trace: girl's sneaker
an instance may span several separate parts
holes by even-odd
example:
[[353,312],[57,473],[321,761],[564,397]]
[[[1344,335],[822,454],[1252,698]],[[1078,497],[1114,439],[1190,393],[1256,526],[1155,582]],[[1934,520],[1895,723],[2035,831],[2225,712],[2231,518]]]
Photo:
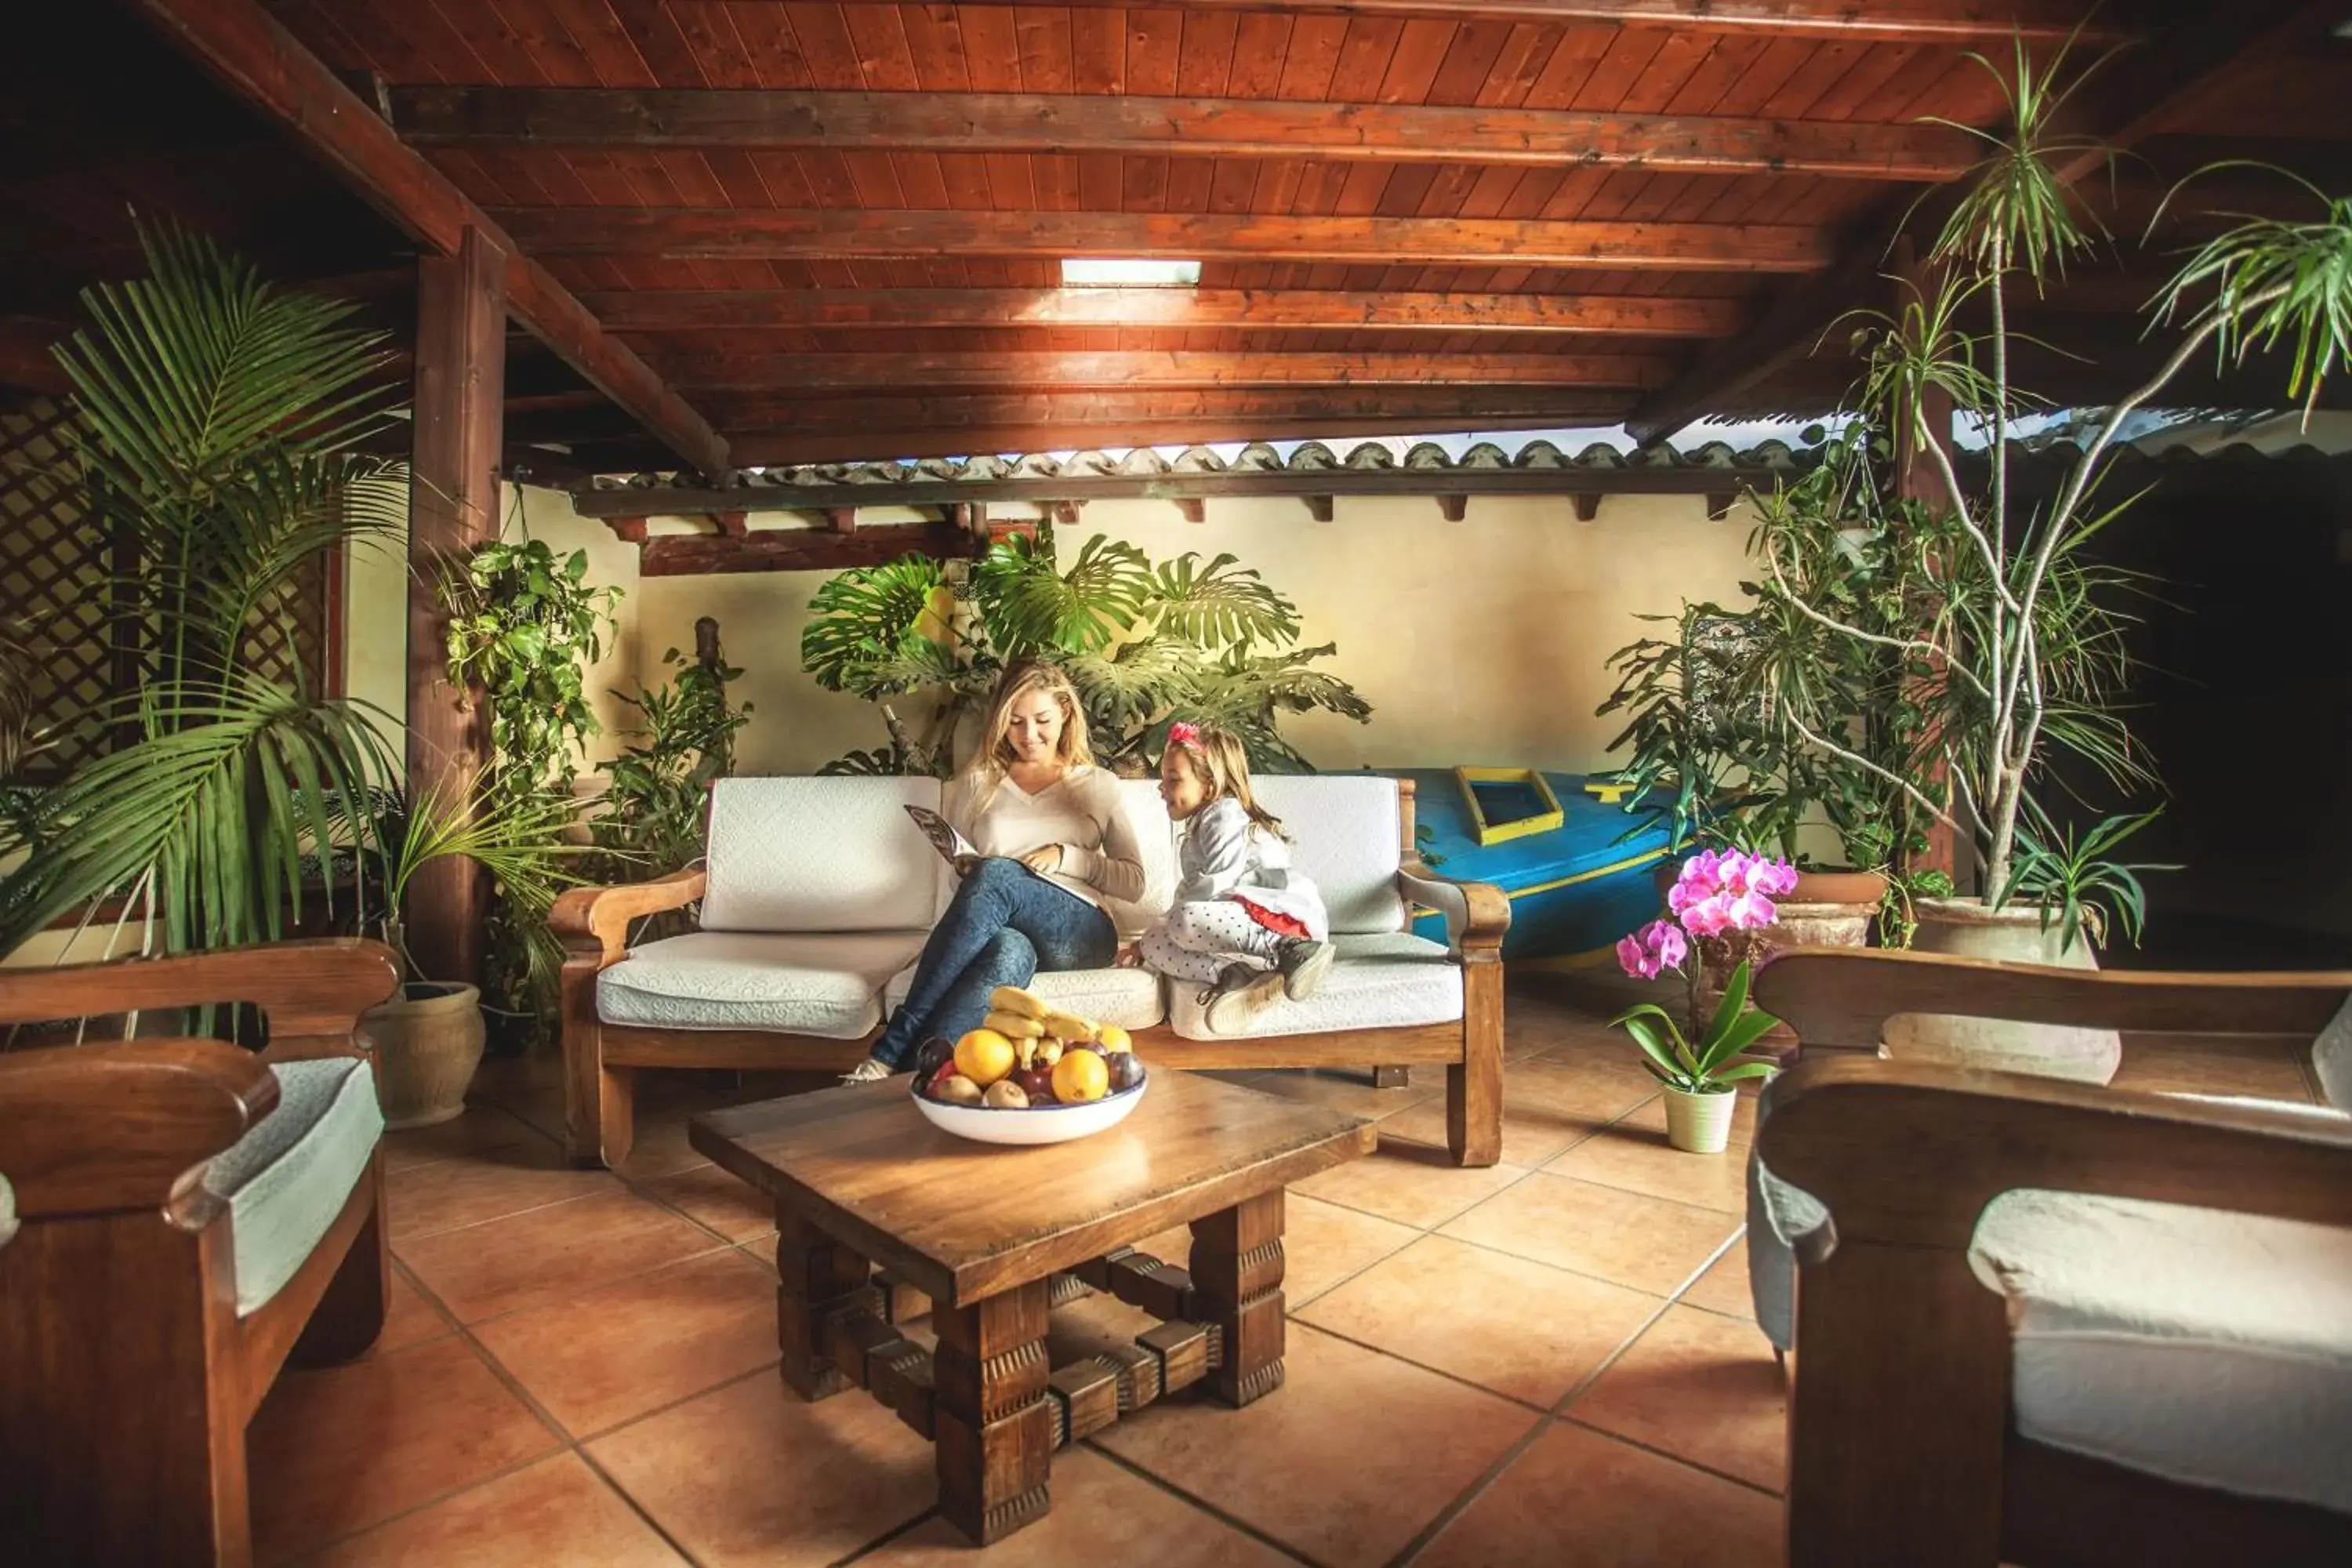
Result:
[[1246,963],[1229,963],[1215,983],[1202,994],[1205,1005],[1204,1023],[1212,1033],[1237,1035],[1245,1032],[1248,1024],[1265,1012],[1283,992],[1283,975],[1279,970],[1259,970]]
[[1311,997],[1321,986],[1334,962],[1335,952],[1330,942],[1304,938],[1284,938],[1277,946],[1276,972],[1281,977],[1285,993],[1290,1000],[1300,1001]]

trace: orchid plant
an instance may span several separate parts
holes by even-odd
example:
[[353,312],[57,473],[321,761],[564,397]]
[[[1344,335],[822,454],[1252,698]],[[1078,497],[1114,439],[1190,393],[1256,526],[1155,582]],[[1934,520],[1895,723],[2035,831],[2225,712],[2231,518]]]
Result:
[[[1798,873],[1789,861],[1736,851],[1708,850],[1686,861],[1666,898],[1671,918],[1658,919],[1620,941],[1616,949],[1621,966],[1629,976],[1653,980],[1667,970],[1680,971],[1696,942],[1764,930],[1777,921],[1776,900],[1794,890]],[[1643,1066],[1666,1087],[1689,1094],[1727,1093],[1737,1081],[1760,1077],[1772,1070],[1770,1063],[1738,1059],[1779,1022],[1773,1016],[1748,1008],[1753,960],[1743,956],[1728,976],[1721,1000],[1696,1041],[1690,1041],[1667,1009],[1648,1002],[1633,1006],[1611,1022],[1624,1028],[1643,1053]]]

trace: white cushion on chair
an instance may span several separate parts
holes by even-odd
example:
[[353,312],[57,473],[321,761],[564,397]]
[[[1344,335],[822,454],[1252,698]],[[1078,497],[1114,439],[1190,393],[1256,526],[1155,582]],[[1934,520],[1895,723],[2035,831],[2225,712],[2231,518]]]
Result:
[[279,1087],[279,1103],[236,1143],[210,1161],[203,1182],[207,1190],[230,1204],[238,1316],[247,1316],[271,1300],[311,1256],[366,1169],[384,1128],[369,1064],[362,1058],[337,1057],[272,1065]]
[[597,1004],[600,1019],[606,1024],[687,1029],[758,1029],[832,1038],[856,1038],[879,1024],[878,994],[888,977],[919,953],[927,933],[918,931],[803,935],[701,931],[646,944],[598,975]]
[[1396,932],[1405,929],[1405,907],[1397,886],[1401,855],[1397,780],[1368,774],[1262,775],[1252,781],[1257,803],[1278,817],[1292,841],[1294,865],[1316,884],[1326,904],[1332,931],[1351,933]]
[[713,785],[706,852],[709,880],[699,923],[705,931],[818,932],[903,931],[929,925],[938,900],[941,860],[903,810],[907,804],[939,809],[940,784],[929,777],[758,777],[722,779]]
[[[1150,971],[1134,968],[1098,969],[1040,973],[1024,987],[1049,1004],[1100,1024],[1115,1025],[1130,1030],[1152,1027],[1161,1022],[1164,1015],[1160,977]],[[895,1011],[903,1002],[912,984],[915,967],[910,964],[890,980],[885,993],[885,1011]]]
[[[1464,1017],[1463,972],[1442,943],[1400,931],[1381,934],[1334,935],[1337,957],[1317,994],[1303,1002],[1279,998],[1239,1034],[1242,1037],[1337,1032],[1453,1022]],[[1169,1016],[1179,1037],[1206,1040],[1236,1037],[1207,1029],[1198,984],[1171,979]]]
[[2194,1207],[2065,1193],[2021,1191],[2004,1194],[1985,1210],[1969,1257],[1978,1276],[2008,1297],[2013,1336],[2012,1398],[2016,1427],[2025,1438],[2180,1483],[2351,1511],[2352,1508],[2352,1234],[2342,1229]]

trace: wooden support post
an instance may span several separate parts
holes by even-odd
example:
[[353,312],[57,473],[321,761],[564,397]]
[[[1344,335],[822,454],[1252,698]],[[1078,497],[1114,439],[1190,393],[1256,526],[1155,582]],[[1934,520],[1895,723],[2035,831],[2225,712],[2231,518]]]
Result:
[[625,542],[644,544],[647,537],[647,519],[641,516],[610,518],[606,520],[608,526],[617,538]]
[[1222,1355],[1208,1382],[1219,1400],[1234,1406],[1248,1405],[1282,1385],[1285,1342],[1283,1278],[1284,1193],[1278,1188],[1192,1223],[1191,1270],[1198,1320],[1220,1330]]
[[1459,522],[1465,519],[1468,498],[1467,493],[1442,493],[1436,498],[1444,519],[1450,522]]
[[1184,521],[1191,523],[1202,523],[1205,521],[1205,500],[1196,498],[1179,498],[1175,502]]
[[[439,598],[444,574],[461,570],[473,549],[498,535],[508,254],[481,229],[467,228],[455,256],[419,258],[408,553],[411,569],[407,626],[407,784],[412,793],[466,802],[488,757],[488,714],[481,703],[452,687],[446,678],[446,618]],[[404,914],[406,942],[424,977],[472,984],[479,980],[488,900],[488,879],[469,858],[451,855],[426,862],[409,883]]]
[[829,528],[835,533],[846,535],[854,532],[856,526],[856,509],[853,507],[828,508],[825,513]]
[[1600,492],[1585,492],[1576,494],[1571,498],[1576,518],[1582,522],[1593,522],[1597,518],[1603,497]]
[[1051,1373],[1045,1341],[1048,1322],[1047,1283],[1041,1279],[968,1307],[934,1309],[939,1342],[934,1360],[936,1447],[940,1513],[976,1544],[989,1545],[1045,1514],[1049,1500],[1047,1483],[1055,1426],[1046,1390]]
[[1310,495],[1304,498],[1312,520],[1321,522],[1330,522],[1334,516],[1334,496],[1326,495]]
[[1712,521],[1720,521],[1725,520],[1738,498],[1734,492],[1720,491],[1707,493],[1705,498],[1707,519]]
[[720,510],[709,514],[719,533],[723,536],[740,539],[746,536],[748,531],[746,512],[740,510]]

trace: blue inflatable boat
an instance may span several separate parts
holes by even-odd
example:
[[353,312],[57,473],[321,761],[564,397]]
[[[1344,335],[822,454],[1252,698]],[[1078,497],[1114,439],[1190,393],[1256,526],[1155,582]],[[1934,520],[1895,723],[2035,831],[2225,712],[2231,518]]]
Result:
[[[1647,818],[1587,791],[1585,775],[1548,772],[1507,783],[1504,769],[1380,769],[1415,782],[1417,836],[1422,856],[1444,876],[1495,883],[1511,900],[1513,921],[1502,950],[1507,960],[1581,963],[1605,959],[1618,939],[1658,915],[1653,868],[1667,855],[1667,837],[1663,812]],[[1414,921],[1416,933],[1444,941],[1443,917],[1424,910]]]

